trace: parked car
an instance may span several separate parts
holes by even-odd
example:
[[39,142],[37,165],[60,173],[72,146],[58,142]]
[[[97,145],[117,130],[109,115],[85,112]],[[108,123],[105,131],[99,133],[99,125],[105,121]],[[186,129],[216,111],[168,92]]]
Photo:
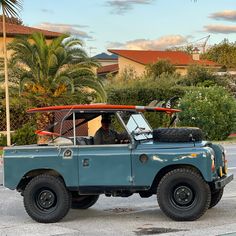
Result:
[[[48,107],[31,109],[29,113],[44,112],[52,112],[56,115],[63,114],[61,121],[56,123],[59,128],[52,131],[36,131],[40,135],[52,135],[52,140],[46,144],[39,144],[5,147],[4,152],[4,184],[6,188],[20,192],[23,197],[25,209],[29,216],[36,221],[46,223],[59,221],[66,215],[71,207],[79,209],[86,209],[94,205],[102,193],[109,197],[128,197],[134,194],[139,194],[141,198],[146,198],[156,194],[159,206],[164,213],[173,220],[182,221],[190,221],[198,219],[210,208],[214,207],[221,199],[225,185],[233,179],[233,175],[227,175],[227,162],[224,149],[221,145],[202,140],[202,131],[197,128],[164,128],[152,129],[144,116],[143,112],[163,112],[170,116],[180,111],[172,108],[116,105],[90,104],[92,105],[73,105]],[[100,145],[94,145],[94,137],[89,134],[103,115],[109,116],[117,130],[123,135],[124,140],[120,140],[113,144]],[[81,126],[85,131],[86,135],[81,135]]]

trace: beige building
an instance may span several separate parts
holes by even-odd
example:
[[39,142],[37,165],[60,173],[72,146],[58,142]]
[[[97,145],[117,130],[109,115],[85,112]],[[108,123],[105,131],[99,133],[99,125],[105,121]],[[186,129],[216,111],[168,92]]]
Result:
[[[109,49],[108,52],[118,55],[118,63],[112,66],[118,69],[118,73],[122,73],[123,69],[131,68],[136,71],[137,75],[141,76],[145,71],[146,65],[158,62],[160,60],[167,60],[175,66],[177,72],[181,74],[181,75],[185,75],[189,66],[195,64],[216,69],[218,69],[220,66],[214,62],[207,60],[200,60],[199,53],[197,52],[192,55],[184,52],[178,51],[156,51],[126,50],[117,50]],[[104,69],[100,68],[100,71]]]
[[[7,43],[12,42],[15,37],[24,35],[26,36],[36,32],[40,32],[44,34],[48,42],[50,42],[52,39],[57,37],[61,35],[61,33],[55,32],[53,32],[36,28],[34,28],[22,25],[11,24],[7,23],[6,25],[6,29]],[[3,56],[3,33],[2,24],[0,24],[0,58],[4,57]],[[10,56],[10,53],[8,53],[9,55],[7,56]]]

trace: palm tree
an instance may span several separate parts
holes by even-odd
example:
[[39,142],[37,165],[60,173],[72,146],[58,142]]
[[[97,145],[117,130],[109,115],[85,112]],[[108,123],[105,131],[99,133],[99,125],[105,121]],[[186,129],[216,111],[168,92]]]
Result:
[[7,144],[9,147],[11,143],[10,132],[10,118],[9,99],[8,80],[8,75],[7,58],[6,39],[6,22],[5,24],[6,19],[4,18],[9,17],[14,17],[18,18],[18,13],[17,13],[22,7],[22,1],[20,0],[0,0],[0,7],[2,8],[2,12],[3,16],[2,15],[3,31],[3,41],[4,61],[4,67],[5,81],[5,85],[6,113],[7,133]]
[[[19,92],[22,97],[26,97],[31,101],[33,106],[46,106],[60,104],[70,104],[80,101],[84,94],[88,95],[94,99],[95,101],[102,102],[106,100],[106,95],[101,81],[94,75],[93,68],[100,66],[97,62],[88,57],[86,53],[82,48],[82,42],[78,39],[72,38],[67,35],[63,35],[53,40],[49,44],[47,43],[44,35],[40,33],[35,33],[28,37],[24,37],[16,38],[13,42],[9,44],[9,49],[13,50],[10,63],[12,68],[23,68],[19,76]],[[50,118],[46,119],[44,118],[40,119],[41,127],[46,126]]]

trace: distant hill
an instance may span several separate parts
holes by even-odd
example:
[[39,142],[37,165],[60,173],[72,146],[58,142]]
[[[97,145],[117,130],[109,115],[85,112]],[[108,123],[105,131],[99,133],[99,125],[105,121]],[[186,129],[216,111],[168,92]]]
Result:
[[114,54],[101,53],[96,55],[92,58],[98,59],[102,59],[107,60],[105,59],[117,60],[118,58],[118,56]]

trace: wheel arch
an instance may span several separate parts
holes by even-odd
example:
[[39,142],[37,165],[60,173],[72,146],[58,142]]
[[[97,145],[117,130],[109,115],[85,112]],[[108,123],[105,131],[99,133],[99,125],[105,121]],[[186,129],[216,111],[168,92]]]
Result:
[[31,180],[35,177],[39,175],[46,174],[53,176],[58,177],[65,183],[64,179],[61,174],[57,171],[53,169],[49,169],[41,168],[42,169],[37,169],[31,170],[25,174],[24,175],[21,179],[16,188],[18,190],[16,191],[23,192],[26,186],[29,182]]
[[204,177],[201,172],[196,166],[188,164],[177,164],[175,165],[170,165],[162,168],[156,175],[153,181],[150,189],[153,193],[154,194],[156,194],[157,187],[162,177],[169,172],[175,169],[182,168],[191,169],[195,171],[201,175],[204,180]]

